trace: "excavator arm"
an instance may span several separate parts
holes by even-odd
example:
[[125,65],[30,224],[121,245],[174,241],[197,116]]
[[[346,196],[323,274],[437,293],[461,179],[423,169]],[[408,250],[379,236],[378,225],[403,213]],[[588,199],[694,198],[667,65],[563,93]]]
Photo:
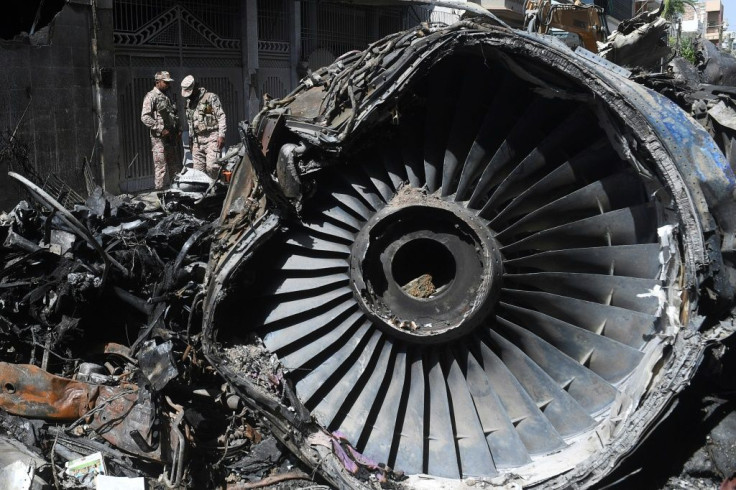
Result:
[[572,4],[554,4],[549,0],[528,0],[526,6],[526,12],[525,27],[528,31],[549,34],[551,29],[557,29],[576,34],[580,37],[582,45],[591,52],[597,53],[597,41],[605,41],[608,34],[607,26],[603,9],[597,6],[578,3]]

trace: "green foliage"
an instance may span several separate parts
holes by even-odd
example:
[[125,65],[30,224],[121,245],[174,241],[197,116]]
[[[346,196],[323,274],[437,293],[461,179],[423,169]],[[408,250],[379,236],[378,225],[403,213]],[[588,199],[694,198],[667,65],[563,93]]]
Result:
[[668,20],[672,20],[675,16],[684,14],[686,6],[689,6],[693,8],[697,5],[697,0],[664,0],[664,6],[661,16]]
[[696,65],[697,42],[691,37],[682,37],[678,45],[677,39],[673,37],[669,37],[668,44],[678,55],[688,60],[691,64]]
[[679,51],[680,55],[694,65],[696,64],[696,47],[695,43],[692,38],[683,38],[680,40]]

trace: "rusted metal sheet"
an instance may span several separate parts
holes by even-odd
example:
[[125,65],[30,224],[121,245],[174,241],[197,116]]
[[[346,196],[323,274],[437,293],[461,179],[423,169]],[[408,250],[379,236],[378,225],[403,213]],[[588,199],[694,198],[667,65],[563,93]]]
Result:
[[2,380],[2,392],[0,396],[0,407],[12,414],[27,417],[64,421],[86,419],[86,427],[94,431],[113,445],[129,452],[160,461],[162,452],[159,442],[160,430],[150,392],[134,384],[126,383],[115,386],[96,385],[53,375],[34,365],[17,365],[2,362],[0,366],[0,376]]
[[33,365],[16,365],[3,362],[0,365],[0,378],[2,382],[2,391],[0,395],[0,407],[10,413],[27,417],[60,420],[74,420],[86,414],[93,406],[99,394],[98,386],[55,376]]
[[95,410],[92,414],[88,426],[110,443],[119,448],[146,458],[157,460],[162,459],[162,448],[159,442],[161,432],[155,406],[151,398],[151,393],[145,388],[127,384],[119,386],[100,386]]

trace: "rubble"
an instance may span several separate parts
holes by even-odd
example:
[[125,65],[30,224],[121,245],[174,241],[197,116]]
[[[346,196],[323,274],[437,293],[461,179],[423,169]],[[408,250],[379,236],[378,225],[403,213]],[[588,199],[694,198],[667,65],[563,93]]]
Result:
[[[48,488],[145,488],[212,487],[228,479],[234,483],[259,475],[266,479],[272,472],[290,474],[290,459],[274,447],[264,451],[261,423],[204,360],[201,351],[200,310],[211,236],[211,202],[161,208],[157,201],[107,195],[97,187],[86,201],[65,206],[32,181],[14,174],[27,189],[30,198],[0,217],[0,360],[0,405],[4,430],[25,443],[33,457],[16,456],[2,465],[3,487]],[[253,446],[264,458],[241,466],[242,455]],[[93,474],[77,468],[93,456],[100,470]]]
[[[674,57],[667,66],[667,71],[663,73],[640,73],[634,79],[641,84],[658,92],[670,99],[688,113],[706,129],[728,161],[732,168],[736,168],[736,118],[736,80],[735,76],[736,58],[717,49],[710,41],[700,40],[696,43],[695,64],[681,57]],[[725,247],[727,253],[731,253],[734,247],[730,246]]]
[[650,71],[659,71],[662,61],[671,58],[671,50],[667,42],[667,34],[670,24],[660,16],[660,11],[650,12],[644,11],[633,18],[622,21],[618,27],[599,48],[600,56],[621,66],[629,68]]

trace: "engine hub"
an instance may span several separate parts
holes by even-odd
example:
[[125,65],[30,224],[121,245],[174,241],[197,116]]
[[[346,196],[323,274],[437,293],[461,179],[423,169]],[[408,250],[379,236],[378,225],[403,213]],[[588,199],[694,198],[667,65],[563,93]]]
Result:
[[497,244],[486,224],[475,213],[458,203],[446,201],[415,188],[404,187],[387,206],[371,218],[356,237],[351,256],[350,266],[351,284],[360,307],[386,333],[411,342],[424,343],[446,342],[470,332],[490,315],[497,300],[502,276],[502,258]]

